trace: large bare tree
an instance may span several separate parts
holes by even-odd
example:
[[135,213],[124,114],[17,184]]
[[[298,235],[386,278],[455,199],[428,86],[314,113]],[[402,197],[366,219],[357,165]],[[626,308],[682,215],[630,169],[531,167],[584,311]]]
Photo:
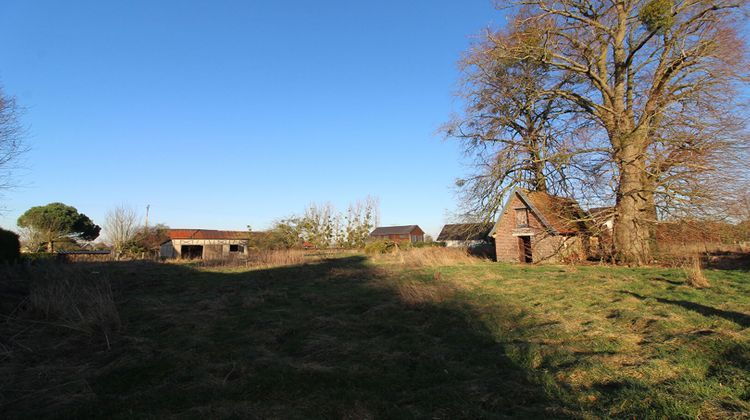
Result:
[[458,181],[462,197],[463,213],[460,218],[487,221],[493,218],[510,191],[517,187],[538,191],[559,192],[566,188],[574,167],[573,157],[579,151],[570,143],[572,107],[556,96],[548,94],[549,89],[560,89],[572,81],[567,78],[553,80],[548,73],[548,66],[532,59],[518,59],[512,54],[517,48],[539,42],[539,36],[518,29],[521,19],[516,19],[511,27],[502,31],[485,33],[460,62],[464,80],[459,94],[465,105],[463,112],[443,127],[446,136],[460,140],[466,154],[472,158],[475,169],[471,175]]
[[[598,125],[607,140],[613,175],[616,203],[614,242],[618,260],[630,264],[642,264],[650,261],[651,227],[654,220],[658,193],[664,193],[662,203],[686,200],[680,196],[693,194],[679,185],[689,185],[691,177],[721,169],[715,153],[702,153],[707,149],[699,142],[709,142],[714,150],[729,150],[697,131],[682,130],[689,142],[682,142],[670,133],[672,127],[690,128],[689,116],[698,117],[691,109],[714,109],[709,98],[714,98],[713,105],[737,103],[732,93],[746,68],[743,44],[737,35],[741,9],[747,0],[519,0],[519,16],[523,19],[526,36],[540,41],[510,46],[507,58],[518,60],[533,60],[547,67],[549,76],[557,80],[573,77],[576,83],[547,90],[546,95],[562,98],[580,109],[585,116]],[[724,135],[730,146],[738,140]],[[704,160],[699,164],[694,160],[698,157]],[[710,127],[704,120],[700,125]]]
[[13,185],[12,178],[12,173],[16,166],[19,156],[27,150],[23,140],[23,131],[19,121],[19,116],[20,110],[14,98],[5,94],[1,87],[0,90],[0,190],[7,189]]
[[112,246],[116,256],[119,258],[123,251],[125,245],[135,237],[139,230],[139,217],[137,211],[130,206],[120,205],[108,211],[105,218],[104,229],[107,239]]

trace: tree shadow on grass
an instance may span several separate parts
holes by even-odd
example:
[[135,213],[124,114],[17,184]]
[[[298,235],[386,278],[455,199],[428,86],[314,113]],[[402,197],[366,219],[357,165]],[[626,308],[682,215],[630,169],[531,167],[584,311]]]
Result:
[[58,360],[60,347],[46,362],[60,365],[60,370],[49,369],[50,375],[72,372],[63,365],[80,364],[74,373],[87,383],[90,390],[81,398],[63,395],[65,388],[45,389],[32,400],[1,406],[0,410],[12,416],[61,415],[67,417],[137,417],[148,416],[322,418],[460,418],[565,416],[558,402],[549,399],[541,387],[528,381],[528,372],[506,357],[504,349],[479,322],[474,322],[453,301],[407,303],[386,274],[366,264],[364,257],[349,257],[302,265],[240,272],[203,271],[176,264],[115,263],[93,268],[109,272],[124,327],[107,352],[100,346],[61,350],[75,353],[74,359]]
[[[744,328],[750,327],[750,315],[739,312],[730,311],[718,309],[712,307],[689,301],[681,300],[675,300],[655,297],[653,298],[658,302],[683,307],[683,308],[697,312],[705,316],[717,316],[736,323]],[[632,292],[623,290],[621,293],[628,294],[642,300],[649,297]]]

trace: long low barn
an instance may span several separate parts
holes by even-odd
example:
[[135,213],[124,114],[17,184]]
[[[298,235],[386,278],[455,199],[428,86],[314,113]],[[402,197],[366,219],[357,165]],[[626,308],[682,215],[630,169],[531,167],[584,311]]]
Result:
[[160,245],[160,257],[169,259],[173,258],[190,259],[220,259],[235,256],[242,256],[247,254],[250,231],[229,231],[194,229],[170,229],[168,235],[170,239]]
[[461,224],[445,224],[437,239],[438,242],[444,242],[447,247],[462,247],[467,248],[487,244],[492,244],[494,240],[490,235],[494,225],[491,223],[465,223]]

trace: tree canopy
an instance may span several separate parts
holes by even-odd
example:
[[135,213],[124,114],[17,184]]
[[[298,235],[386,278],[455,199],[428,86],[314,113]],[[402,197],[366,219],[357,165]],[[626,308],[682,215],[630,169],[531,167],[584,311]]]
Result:
[[91,241],[97,238],[101,229],[86,215],[78,212],[77,208],[61,203],[50,203],[43,206],[32,207],[19,217],[17,223],[19,227],[30,229],[34,232],[34,237],[47,244],[48,253],[53,251],[54,241],[69,238]]

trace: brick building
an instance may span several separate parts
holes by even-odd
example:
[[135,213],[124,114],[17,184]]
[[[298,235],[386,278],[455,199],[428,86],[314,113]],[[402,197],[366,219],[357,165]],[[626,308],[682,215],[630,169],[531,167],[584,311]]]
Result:
[[513,191],[505,205],[491,234],[495,239],[497,261],[531,263],[586,259],[588,246],[588,233],[585,221],[587,217],[575,201],[566,198],[554,196],[544,192],[528,191],[519,188]]
[[391,240],[395,242],[404,242],[408,241],[413,242],[424,242],[424,231],[417,225],[406,225],[404,226],[399,226],[377,227],[370,234],[370,238],[376,240]]

